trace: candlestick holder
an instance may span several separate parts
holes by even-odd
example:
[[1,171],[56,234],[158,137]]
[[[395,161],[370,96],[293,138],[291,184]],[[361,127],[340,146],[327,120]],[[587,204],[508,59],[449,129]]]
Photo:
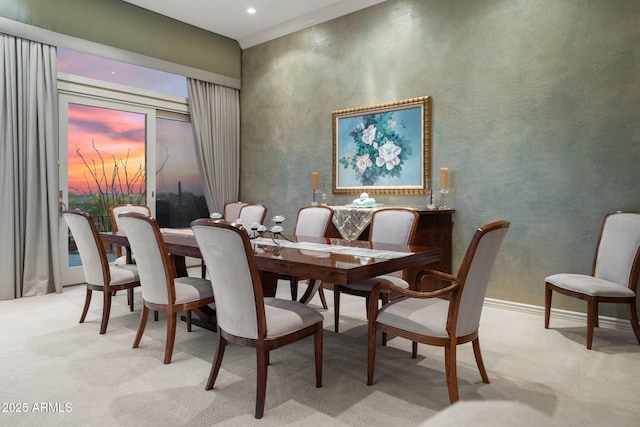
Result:
[[261,237],[262,237],[263,233],[267,231],[267,229],[264,225],[260,224],[254,222],[254,223],[251,224],[251,231],[249,234],[249,238],[251,239],[255,239]]
[[328,206],[327,186],[326,182],[323,181],[320,186],[319,195],[320,193],[320,205],[323,206]]
[[317,202],[317,198],[319,191],[317,190],[312,190],[312,201],[311,205],[314,206],[318,206],[319,204],[318,200]]
[[288,241],[292,241],[282,234],[284,230],[282,223],[287,219],[281,215],[277,215],[272,218],[272,221],[276,224],[269,229],[271,233],[273,242],[277,245],[281,244],[277,240],[281,237]]
[[432,183],[431,179],[427,179],[426,184],[426,203],[427,201],[426,208],[428,210],[434,210],[438,208],[434,202],[434,200]]
[[449,199],[449,190],[447,189],[441,189],[440,188],[438,209],[442,210],[446,210],[450,209],[449,204],[448,197]]

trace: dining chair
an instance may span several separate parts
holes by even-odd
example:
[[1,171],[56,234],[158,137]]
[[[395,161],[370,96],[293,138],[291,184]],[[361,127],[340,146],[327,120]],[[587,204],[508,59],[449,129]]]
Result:
[[[369,306],[368,335],[368,356],[367,385],[373,385],[377,330],[412,340],[412,357],[416,359],[418,343],[444,347],[445,353],[445,370],[450,402],[459,401],[457,374],[456,347],[461,344],[472,342],[476,362],[483,381],[488,384],[489,380],[481,355],[478,332],[484,299],[494,265],[500,248],[510,226],[509,221],[498,221],[480,227],[473,236],[458,271],[457,275],[431,270],[423,270],[418,276],[418,280],[430,277],[445,281],[449,285],[438,290],[425,292],[402,288],[386,282],[381,282],[373,288]],[[376,300],[381,292],[386,290],[398,293],[400,297],[379,308]]]
[[[327,206],[307,206],[299,209],[296,220],[296,225],[294,231],[294,235],[298,236],[317,237],[325,237],[328,228],[331,223],[333,215],[333,209]],[[291,299],[295,301],[298,299],[298,285],[300,280],[306,280],[293,276],[286,276],[284,275],[279,278],[290,281]],[[323,308],[328,310],[328,307],[322,286],[318,286],[318,292]]]
[[[245,225],[246,229],[249,229],[251,224],[255,223],[259,224],[263,224],[267,213],[267,207],[263,205],[259,204],[250,204],[243,206],[240,210],[238,219],[239,218],[244,226]],[[230,221],[233,222],[234,220]]]
[[245,206],[249,205],[249,203],[239,201],[237,202],[229,202],[224,205],[224,211],[223,215],[226,222],[227,221],[232,222],[239,218],[240,210]]
[[[151,216],[151,211],[148,206],[140,204],[120,204],[110,207],[110,216],[113,232],[115,233],[120,230],[119,221],[119,215],[124,212],[134,212],[146,215],[147,216]],[[127,264],[127,256],[123,252],[123,247],[117,246],[116,249],[116,259],[114,263],[116,265],[122,265]],[[130,256],[133,260],[133,255]],[[126,252],[127,248],[124,248]]]
[[[420,215],[414,210],[406,208],[384,208],[374,212],[371,221],[369,236],[369,241],[374,243],[411,244],[415,233]],[[334,331],[339,333],[340,297],[341,293],[365,297],[367,307],[369,304],[369,300],[373,287],[380,282],[390,283],[398,287],[409,288],[409,283],[402,279],[402,271],[399,271],[346,285],[333,285],[334,295]],[[383,304],[389,303],[390,293],[384,289],[379,293]],[[382,340],[386,341],[386,334]]]
[[312,335],[314,340],[316,387],[322,387],[322,377],[323,315],[299,302],[263,296],[262,284],[248,234],[244,229],[235,224],[207,219],[200,219],[192,222],[192,227],[203,257],[208,265],[216,299],[217,346],[210,374],[205,389],[209,390],[213,388],[220,369],[227,342],[255,348],[257,361],[257,384],[255,418],[262,418],[264,411],[266,390],[267,372],[270,351]]
[[93,219],[88,213],[78,210],[64,210],[63,216],[72,234],[80,256],[87,286],[84,306],[79,323],[84,323],[90,304],[93,290],[103,292],[103,309],[100,330],[100,334],[106,333],[110,314],[112,298],[115,291],[127,289],[128,301],[131,312],[134,308],[133,289],[140,285],[137,268],[132,265],[115,266],[109,264],[104,246],[101,241],[98,230]]
[[552,295],[553,291],[572,297],[587,301],[587,329],[586,348],[592,349],[594,327],[599,327],[598,312],[599,303],[610,303],[625,304],[629,306],[631,325],[637,340],[640,344],[640,327],[636,308],[637,286],[640,270],[640,212],[626,212],[619,211],[606,214],[600,230],[592,267],[591,275],[561,273],[545,277],[545,328],[549,328]]
[[176,333],[177,313],[203,307],[214,302],[212,285],[209,280],[196,277],[175,277],[171,260],[157,222],[154,218],[138,213],[121,213],[120,218],[120,223],[127,236],[131,248],[137,255],[136,263],[139,272],[142,291],[143,307],[139,327],[134,341],[133,348],[138,347],[146,326],[149,310],[167,312],[167,326],[164,365],[171,362]]

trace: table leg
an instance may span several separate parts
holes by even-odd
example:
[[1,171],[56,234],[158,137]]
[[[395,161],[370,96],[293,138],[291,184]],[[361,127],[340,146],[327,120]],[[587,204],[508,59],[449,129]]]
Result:
[[309,279],[307,288],[305,292],[299,301],[304,304],[308,304],[319,289],[322,284],[322,280]]
[[275,297],[278,282],[279,274],[271,272],[265,271],[261,271],[261,278],[263,289],[263,295],[266,297]]
[[[197,326],[216,332],[217,328],[216,318],[214,309],[207,305],[196,309],[193,309],[191,318],[190,323]],[[187,321],[186,315],[181,316],[181,320]]]
[[178,256],[171,253],[170,257],[172,261],[174,272],[174,277],[184,277],[188,276],[186,264],[186,260],[184,256]]

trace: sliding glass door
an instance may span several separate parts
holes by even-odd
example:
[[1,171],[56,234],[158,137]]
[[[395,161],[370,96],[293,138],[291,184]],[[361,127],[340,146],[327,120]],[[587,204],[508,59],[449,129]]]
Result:
[[[108,208],[116,204],[131,203],[149,205],[155,215],[155,173],[147,173],[156,170],[155,132],[156,114],[153,109],[78,95],[60,94],[60,203],[70,209],[80,209],[91,214],[100,232],[112,231]],[[79,255],[65,222],[60,221],[61,253],[68,255],[62,263],[62,277],[64,285],[83,282],[84,278]],[[111,260],[116,256],[107,248]]]

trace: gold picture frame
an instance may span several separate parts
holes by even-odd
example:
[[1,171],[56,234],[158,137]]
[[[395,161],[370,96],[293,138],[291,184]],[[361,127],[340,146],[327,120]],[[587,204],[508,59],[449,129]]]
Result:
[[364,192],[371,194],[426,194],[426,182],[431,176],[431,165],[432,101],[430,96],[415,98],[370,106],[339,110],[332,112],[333,128],[333,194],[360,194]]

